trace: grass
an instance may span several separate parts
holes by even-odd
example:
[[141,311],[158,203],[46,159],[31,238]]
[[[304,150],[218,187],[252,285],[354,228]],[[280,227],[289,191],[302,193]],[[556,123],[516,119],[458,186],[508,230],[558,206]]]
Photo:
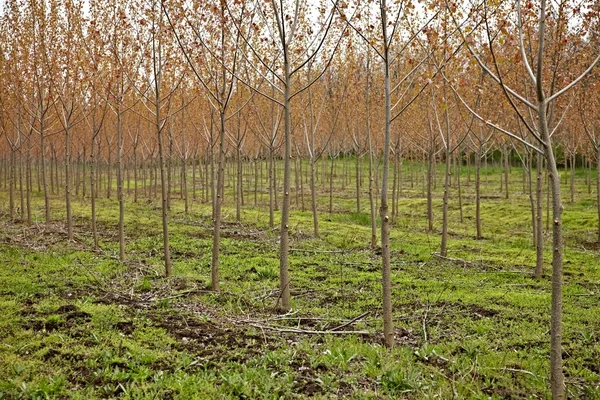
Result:
[[[267,194],[259,195],[259,206],[245,205],[240,225],[236,223],[232,188],[227,188],[221,254],[222,293],[209,292],[211,245],[210,205],[193,200],[188,215],[175,191],[169,227],[175,277],[163,278],[161,230],[158,199],[133,203],[129,192],[126,208],[127,263],[117,262],[117,205],[115,199],[98,199],[101,250],[94,253],[89,225],[89,199],[75,199],[76,241],[67,244],[62,201],[58,195],[52,198],[52,225],[3,222],[0,232],[0,303],[5,317],[0,319],[0,398],[306,398],[549,398],[549,367],[550,249],[545,249],[546,271],[541,281],[531,279],[535,262],[527,197],[521,193],[521,170],[513,167],[509,200],[499,193],[499,170],[490,167],[483,177],[485,199],[482,207],[484,240],[475,240],[473,186],[462,167],[463,223],[460,219],[455,187],[450,206],[449,257],[466,262],[442,260],[431,255],[440,248],[441,175],[434,196],[435,232],[427,232],[426,201],[421,195],[420,166],[415,164],[412,189],[407,165],[399,218],[392,232],[393,295],[396,347],[390,351],[381,346],[380,259],[377,250],[369,249],[370,225],[366,195],[359,213],[354,202],[354,181],[346,178],[343,171],[353,171],[353,160],[336,161],[334,213],[328,213],[328,183],[319,182],[320,240],[312,236],[312,213],[295,208],[291,220],[291,264],[293,312],[282,316],[274,312],[278,297],[278,234],[268,227]],[[564,185],[565,217],[564,354],[568,393],[570,398],[600,398],[600,266],[596,234],[595,193],[588,194],[583,174],[578,171],[575,203],[568,203],[568,182]],[[43,218],[43,197],[34,195],[36,222]],[[339,328],[356,334],[314,334]],[[253,193],[247,191],[246,203],[253,204]],[[0,192],[4,205],[9,194]]]

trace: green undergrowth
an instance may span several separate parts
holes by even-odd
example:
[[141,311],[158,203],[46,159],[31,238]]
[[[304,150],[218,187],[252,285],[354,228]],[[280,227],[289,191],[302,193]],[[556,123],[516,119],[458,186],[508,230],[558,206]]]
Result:
[[[435,231],[427,232],[426,205],[420,182],[410,183],[407,170],[396,223],[392,230],[392,280],[396,347],[389,351],[382,346],[380,251],[369,247],[371,230],[367,196],[363,194],[360,213],[355,207],[353,182],[343,177],[341,163],[337,162],[333,213],[329,213],[328,183],[319,185],[319,238],[313,237],[309,192],[305,192],[305,211],[292,196],[290,269],[293,311],[283,315],[277,312],[279,275],[278,243],[279,211],[272,229],[268,223],[267,197],[263,192],[255,208],[249,184],[240,223],[235,222],[235,204],[227,187],[220,260],[222,293],[209,291],[212,236],[209,204],[191,200],[187,215],[177,192],[174,196],[169,221],[174,277],[163,278],[160,200],[133,202],[129,192],[126,207],[126,263],[118,262],[117,222],[118,210],[115,199],[98,198],[99,251],[94,251],[90,228],[90,198],[74,200],[75,242],[67,243],[62,199],[55,195],[52,200],[53,223],[41,224],[43,197],[35,195],[34,225],[4,222],[0,231],[0,342],[0,398],[237,398],[260,399],[299,398],[485,398],[549,398],[550,237],[546,232],[545,275],[540,281],[532,279],[536,256],[532,245],[529,200],[521,191],[521,170],[513,167],[509,199],[499,191],[499,172],[490,168],[484,177],[483,240],[475,240],[474,187],[462,173],[463,218],[461,222],[455,181],[450,204],[449,257],[438,258],[441,224],[441,183],[434,192]],[[583,173],[578,174],[576,201],[569,204],[565,185],[565,216],[564,355],[569,398],[600,398],[600,270],[595,193],[587,194]],[[5,190],[1,204],[8,204]]]

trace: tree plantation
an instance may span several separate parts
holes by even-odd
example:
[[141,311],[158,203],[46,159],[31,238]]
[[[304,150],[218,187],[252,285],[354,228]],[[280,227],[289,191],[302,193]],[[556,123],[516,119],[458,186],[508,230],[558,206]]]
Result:
[[247,0],[8,0],[0,13],[0,303],[5,312],[0,322],[0,398],[180,398],[184,399],[391,398],[600,398],[600,26],[600,4],[592,0],[492,0],[451,2],[447,0]]

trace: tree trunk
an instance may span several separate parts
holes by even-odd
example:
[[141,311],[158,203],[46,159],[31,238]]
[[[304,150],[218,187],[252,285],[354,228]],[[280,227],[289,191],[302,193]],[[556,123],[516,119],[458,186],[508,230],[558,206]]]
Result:
[[194,201],[197,199],[196,194],[196,184],[197,186],[196,177],[196,172],[198,164],[198,160],[197,155],[195,152],[192,157],[192,200]]
[[461,170],[462,164],[461,166],[462,161],[460,157],[457,157],[458,165],[456,176],[457,187],[458,195],[458,201],[460,220],[460,224],[464,223],[463,214],[462,190],[461,185]]
[[300,189],[301,207],[301,211],[305,212],[304,192],[304,186],[303,167],[302,169],[303,164],[303,160],[301,156],[300,155],[298,156],[299,160],[299,181]]
[[575,191],[575,173],[576,155],[577,154],[573,153],[570,158],[570,203],[574,203]]
[[166,159],[166,164],[167,174],[166,172],[167,180],[167,210],[171,212],[172,189],[174,185],[173,172],[172,174],[173,146],[173,140],[172,129],[173,125],[171,124],[169,125],[168,140],[168,155]]
[[274,150],[271,143],[269,154],[269,228],[273,229],[274,225],[274,214],[276,202],[274,198],[276,190],[275,185],[275,172]]
[[543,196],[542,190],[543,184],[543,156],[538,152],[536,166],[537,164],[536,194],[536,201],[537,207],[535,229],[536,265],[535,274],[536,279],[540,279],[542,277],[543,269],[543,233],[542,226],[543,208],[542,210]]
[[137,137],[133,147],[133,168],[134,190],[134,203],[138,203],[138,172],[137,151]]
[[81,183],[82,185],[82,199],[86,199],[87,189],[86,184],[87,154],[85,146],[83,150],[82,169]]
[[598,231],[597,242],[600,243],[600,146],[596,146],[596,179],[597,191],[596,195],[597,203],[598,227]]
[[217,193],[215,199],[213,221],[213,242],[212,251],[211,274],[211,288],[215,291],[220,292],[219,275],[220,234],[221,218],[221,210],[223,201],[222,197],[223,193],[222,188],[224,185],[224,178],[225,158],[224,154],[225,138],[225,116],[224,112],[220,112],[220,123],[219,142],[218,155],[217,178]]
[[111,143],[109,142],[107,137],[107,151],[108,155],[107,162],[107,193],[106,195],[107,199],[111,199],[112,189],[112,160],[111,155],[112,157],[111,148]]
[[335,156],[331,154],[331,163],[329,179],[329,214],[333,214],[333,182],[334,174]]
[[536,206],[533,189],[533,155],[529,149],[525,148],[526,154],[526,159],[523,164],[523,168],[527,170],[526,176],[527,180],[528,198],[530,203],[532,235],[533,241],[533,247],[535,248],[537,244],[536,211]]
[[505,187],[505,199],[509,199],[509,152],[510,152],[507,146],[505,144],[504,151],[504,167]]
[[167,188],[168,180],[165,162],[165,158],[163,140],[163,129],[166,121],[163,121],[161,115],[161,105],[160,88],[161,74],[159,70],[155,78],[155,96],[154,101],[155,111],[155,125],[157,137],[160,168],[161,186],[161,206],[163,237],[163,253],[165,265],[165,276],[169,278],[172,274],[172,266],[170,254],[168,227],[168,197],[169,193]]
[[482,233],[481,218],[481,165],[482,151],[481,144],[476,153],[475,166],[475,185],[476,207],[476,217],[475,215],[476,223],[476,240],[480,240],[483,239]]
[[30,225],[32,224],[31,193],[33,190],[32,173],[31,162],[32,164],[31,158],[32,144],[30,135],[28,135],[27,140],[28,146],[26,160],[26,182],[27,190],[26,195],[27,217],[27,224]]
[[389,53],[387,34],[386,5],[386,0],[381,0],[382,20],[384,48],[384,104],[385,119],[384,134],[383,165],[383,172],[381,190],[380,212],[381,224],[382,266],[382,293],[384,332],[384,343],[387,348],[392,348],[394,344],[394,333],[392,315],[392,307],[391,294],[392,290],[390,256],[390,220],[388,206],[389,159],[390,153],[391,99]]
[[122,163],[123,152],[122,121],[121,102],[123,94],[122,87],[123,83],[121,81],[121,92],[119,102],[117,106],[117,194],[119,206],[119,220],[118,224],[119,244],[119,258],[121,262],[125,262],[125,249],[124,226],[124,205],[123,182],[123,161]]
[[9,175],[8,177],[9,193],[9,209],[10,209],[9,213],[11,222],[14,222],[15,218],[15,202],[14,198],[15,176],[15,149],[12,145],[8,145],[10,146],[10,152],[9,167],[8,171]]
[[394,153],[393,166],[392,189],[392,205],[391,220],[391,224],[396,224],[396,198],[397,194],[398,174],[398,150],[397,146]]
[[257,194],[258,190],[258,181],[259,177],[258,170],[258,158],[257,156],[254,160],[254,207],[257,207],[258,203],[258,198]]
[[44,196],[45,214],[45,219],[46,225],[49,225],[51,221],[50,212],[50,202],[48,186],[47,172],[46,149],[44,125],[43,122],[40,122],[40,136],[41,156],[41,160],[42,180]]
[[285,56],[284,66],[285,76],[284,99],[284,129],[285,135],[284,142],[284,166],[283,199],[281,217],[280,240],[280,294],[281,302],[280,307],[281,311],[286,312],[291,309],[290,298],[289,255],[289,232],[290,200],[290,177],[291,173],[290,166],[290,160],[292,156],[291,149],[291,114],[290,91],[291,89],[289,56],[286,48],[284,52]]
[[313,219],[313,232],[315,237],[319,238],[318,213],[317,203],[316,188],[316,184],[315,167],[316,161],[313,155],[310,158],[310,177],[311,199],[311,203]]
[[[451,170],[450,172],[451,164],[451,156],[449,148],[449,142],[447,142],[446,149],[445,179],[444,184],[443,202],[442,219],[442,233],[440,255],[446,258],[447,254],[448,228],[448,205],[450,178]],[[449,140],[449,134],[448,137]]]
[[361,213],[361,200],[360,202],[361,194],[361,162],[360,157],[357,150],[356,157],[356,161],[355,159],[356,165],[355,164],[356,174],[356,201],[357,213]]
[[70,164],[70,143],[71,139],[70,134],[70,121],[66,121],[65,128],[65,158],[64,162],[65,174],[65,200],[66,204],[67,226],[67,237],[68,241],[73,241],[73,226],[72,217],[71,194]]
[[432,149],[428,152],[427,173],[427,204],[428,226],[428,232],[433,232],[434,227],[433,214],[433,205],[432,196],[434,179],[433,175],[434,171],[434,167],[435,157]]
[[90,151],[90,188],[91,210],[91,223],[92,233],[94,244],[94,249],[96,252],[99,248],[98,237],[96,222],[96,207],[97,187],[95,173],[98,165],[96,159],[95,151],[96,143],[96,133],[95,122],[92,123],[93,127],[92,140]]

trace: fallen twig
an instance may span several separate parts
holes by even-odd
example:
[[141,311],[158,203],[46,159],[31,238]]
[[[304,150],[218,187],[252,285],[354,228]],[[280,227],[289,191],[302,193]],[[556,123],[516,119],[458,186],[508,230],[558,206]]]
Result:
[[370,311],[368,311],[364,313],[340,325],[331,329],[331,331],[339,331],[339,330],[348,326],[361,319],[370,314]]
[[295,328],[284,328],[272,326],[265,325],[265,326],[257,324],[249,324],[252,326],[261,329],[265,329],[279,332],[283,332],[305,334],[314,334],[318,335],[335,334],[343,335],[348,334],[367,335],[371,333],[368,331],[343,331],[325,330],[323,331],[307,330]]
[[302,249],[290,248],[289,251],[294,252],[313,253],[335,254],[347,253],[347,251],[341,250],[333,250],[329,251],[323,250],[308,250]]
[[464,267],[469,266],[473,266],[475,265],[471,262],[466,260],[455,258],[454,258],[443,256],[438,253],[432,253],[432,255],[438,258],[449,261],[457,263],[462,263]]
[[530,371],[525,370],[521,369],[517,369],[513,368],[504,367],[499,369],[504,371],[511,372],[515,372],[522,373],[533,376],[533,377],[537,377],[539,376]]

